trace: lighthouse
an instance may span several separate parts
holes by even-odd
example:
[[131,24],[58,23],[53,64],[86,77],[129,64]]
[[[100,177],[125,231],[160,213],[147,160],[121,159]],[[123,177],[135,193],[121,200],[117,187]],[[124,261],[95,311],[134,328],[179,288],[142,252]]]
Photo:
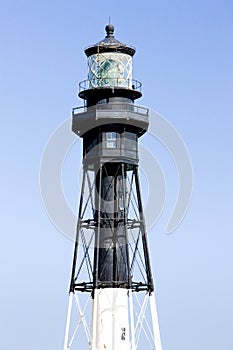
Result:
[[[134,103],[142,96],[142,84],[133,78],[133,57],[136,49],[115,39],[113,25],[109,24],[105,27],[106,35],[103,40],[85,49],[88,65],[87,79],[79,83],[79,96],[83,101],[83,105],[72,110],[72,131],[83,140],[83,172],[72,267],[64,345],[64,350],[72,348],[79,350],[89,349],[94,350],[142,350],[147,349],[162,350],[161,344],[149,252],[149,248],[141,192],[139,174],[139,156],[138,143],[141,136],[146,133],[149,125],[149,109]],[[78,338],[78,331],[82,323],[88,346],[85,348],[82,337]],[[144,332],[151,339],[147,345],[141,345],[140,337]],[[79,313],[75,325],[72,329],[74,303]],[[149,304],[150,316],[147,322],[146,305]],[[88,303],[91,304],[89,316],[85,316]],[[87,299],[87,304],[80,305],[84,295]]]

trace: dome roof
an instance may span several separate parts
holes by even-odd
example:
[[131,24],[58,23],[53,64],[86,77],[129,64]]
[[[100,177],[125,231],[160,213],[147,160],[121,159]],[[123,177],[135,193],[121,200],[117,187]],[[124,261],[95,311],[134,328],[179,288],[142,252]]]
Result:
[[114,27],[112,24],[108,24],[105,28],[106,32],[106,36],[104,39],[97,43],[88,47],[85,49],[85,53],[88,57],[92,55],[97,53],[112,52],[118,52],[127,54],[131,56],[135,55],[135,48],[126,44],[122,43],[116,39],[115,40],[114,33]]

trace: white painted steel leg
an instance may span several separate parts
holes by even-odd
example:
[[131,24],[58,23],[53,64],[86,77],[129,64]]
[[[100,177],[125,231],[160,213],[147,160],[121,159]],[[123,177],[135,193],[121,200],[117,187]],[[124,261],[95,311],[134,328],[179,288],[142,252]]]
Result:
[[98,300],[96,298],[96,290],[94,290],[94,297],[92,307],[92,329],[91,350],[96,350],[96,331],[97,325],[96,327],[97,313],[97,302]]
[[138,317],[135,329],[135,333],[137,333],[136,346],[137,349],[138,345],[142,329],[143,329],[143,323],[145,316],[145,314],[148,302],[148,295],[145,295],[144,300],[141,306],[137,296],[136,297],[137,301],[141,307]]
[[71,316],[72,305],[73,301],[73,297],[74,293],[72,292],[70,292],[69,297],[68,307],[67,316],[65,332],[64,342],[64,346],[63,350],[68,350],[68,340],[70,324]]
[[155,295],[156,294],[152,293],[149,298],[150,298],[150,305],[151,309],[152,323],[154,335],[154,339],[156,348],[156,350],[162,350],[162,346],[161,342],[159,326],[157,310],[156,304]]
[[80,303],[77,293],[74,294],[75,299],[78,309],[80,316],[80,321],[82,322],[87,339],[88,343],[89,344],[90,344],[91,338],[90,330],[89,330],[86,319],[85,315],[86,309],[89,303],[90,298],[89,300],[88,298],[82,310]]
[[134,312],[132,294],[132,290],[130,290],[129,293],[129,299],[130,315],[130,320],[131,336],[131,350],[136,350],[135,341],[135,336],[134,319]]

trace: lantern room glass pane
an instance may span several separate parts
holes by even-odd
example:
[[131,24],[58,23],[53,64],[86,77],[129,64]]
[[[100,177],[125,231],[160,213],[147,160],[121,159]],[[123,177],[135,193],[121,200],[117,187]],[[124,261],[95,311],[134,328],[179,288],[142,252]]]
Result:
[[120,53],[112,52],[108,52],[106,53],[97,54],[91,55],[88,59],[88,72],[89,88],[102,87],[119,87],[132,88],[132,57],[129,55]]

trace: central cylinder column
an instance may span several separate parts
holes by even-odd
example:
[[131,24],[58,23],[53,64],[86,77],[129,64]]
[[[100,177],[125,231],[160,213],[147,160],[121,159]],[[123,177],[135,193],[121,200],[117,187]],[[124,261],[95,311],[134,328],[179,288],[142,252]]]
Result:
[[95,213],[97,226],[96,231],[95,263],[96,269],[96,274],[94,282],[96,286],[94,290],[93,307],[93,339],[92,350],[130,350],[129,322],[128,307],[129,268],[127,256],[128,250],[125,216],[126,204],[126,192],[125,188],[126,174],[124,164],[120,163],[112,163],[108,162],[103,164],[96,174],[96,189],[95,204],[97,209]]
[[96,219],[97,225],[96,232],[96,236],[99,236],[97,246],[95,247],[98,258],[97,264],[98,264],[96,280],[98,285],[101,287],[120,287],[127,288],[129,279],[129,267],[127,263],[127,251],[128,247],[127,243],[125,215],[126,205],[125,200],[126,196],[125,189],[126,173],[121,163],[105,163],[102,167],[102,172],[98,171],[96,177],[96,208],[99,208],[100,212],[96,211]]

